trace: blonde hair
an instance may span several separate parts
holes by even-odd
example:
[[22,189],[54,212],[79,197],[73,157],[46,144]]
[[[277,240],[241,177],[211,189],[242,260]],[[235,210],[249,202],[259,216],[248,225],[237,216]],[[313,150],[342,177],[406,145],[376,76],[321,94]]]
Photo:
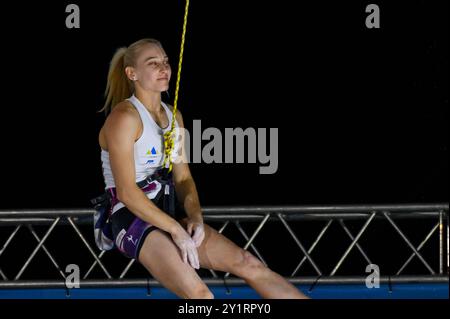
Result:
[[132,95],[134,92],[134,85],[132,81],[128,79],[125,72],[125,68],[129,66],[135,67],[137,58],[142,48],[143,47],[148,44],[155,44],[162,48],[161,44],[158,40],[150,38],[145,38],[132,43],[128,48],[124,47],[117,49],[111,61],[107,79],[107,84],[105,92],[106,101],[103,107],[99,112],[104,111],[107,113],[111,111],[116,105]]

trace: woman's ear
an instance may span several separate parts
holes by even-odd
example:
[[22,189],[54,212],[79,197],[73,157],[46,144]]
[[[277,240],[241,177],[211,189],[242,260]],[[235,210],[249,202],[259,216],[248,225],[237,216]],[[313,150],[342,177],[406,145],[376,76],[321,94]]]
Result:
[[132,81],[136,81],[137,79],[134,69],[131,67],[129,66],[125,68],[125,72],[127,76],[128,79]]

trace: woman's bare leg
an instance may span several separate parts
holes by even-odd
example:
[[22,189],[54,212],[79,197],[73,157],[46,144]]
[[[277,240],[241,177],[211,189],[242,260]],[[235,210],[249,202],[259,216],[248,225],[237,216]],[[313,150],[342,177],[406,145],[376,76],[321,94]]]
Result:
[[[205,237],[202,243],[198,249],[199,255],[199,259],[201,267],[220,271],[229,272],[243,279],[263,298],[291,299],[309,299],[293,285],[286,280],[281,276],[268,268],[258,259],[248,252],[239,247],[227,238],[209,226],[205,224]],[[184,219],[181,224],[186,224]]]
[[146,237],[139,254],[139,261],[152,275],[156,279],[165,287],[181,298],[198,299],[210,299],[214,297],[208,288],[198,275],[194,268],[182,261],[179,250],[173,242],[171,237],[165,232],[158,230],[154,230]]

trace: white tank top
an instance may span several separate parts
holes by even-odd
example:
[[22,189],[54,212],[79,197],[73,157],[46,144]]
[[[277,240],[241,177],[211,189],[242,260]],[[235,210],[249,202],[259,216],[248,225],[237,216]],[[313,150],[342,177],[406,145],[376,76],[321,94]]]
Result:
[[[161,103],[166,112],[169,122],[169,124],[163,129],[157,124],[144,105],[133,95],[127,99],[138,110],[143,126],[142,134],[139,139],[134,143],[134,159],[136,182],[140,182],[153,173],[162,167],[164,158],[164,134],[171,129],[172,121],[172,112],[163,101]],[[101,157],[104,180],[106,189],[115,187],[115,184],[110,164],[109,153],[102,149],[101,152]],[[175,144],[172,153],[172,163],[176,160],[180,147],[179,130],[178,122],[175,120]],[[157,186],[153,191],[147,194],[150,199],[154,198],[161,188],[161,184],[157,182]],[[113,209],[113,213],[124,206],[122,203],[118,203]],[[165,166],[168,167],[168,162]]]

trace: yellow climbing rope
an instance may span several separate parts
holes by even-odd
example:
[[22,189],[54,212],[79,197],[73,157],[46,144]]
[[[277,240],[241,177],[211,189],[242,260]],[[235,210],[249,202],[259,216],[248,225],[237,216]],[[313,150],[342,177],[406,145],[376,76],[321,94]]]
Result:
[[183,56],[185,39],[186,30],[188,13],[189,4],[189,0],[186,0],[184,19],[183,26],[181,41],[181,45],[178,66],[177,78],[176,85],[174,102],[172,118],[172,122],[170,130],[164,134],[164,149],[165,147],[163,166],[165,169],[167,161],[169,161],[169,167],[168,172],[171,172],[172,168],[172,153],[174,146],[174,135],[173,137],[174,132],[176,116],[177,108],[178,96]]

